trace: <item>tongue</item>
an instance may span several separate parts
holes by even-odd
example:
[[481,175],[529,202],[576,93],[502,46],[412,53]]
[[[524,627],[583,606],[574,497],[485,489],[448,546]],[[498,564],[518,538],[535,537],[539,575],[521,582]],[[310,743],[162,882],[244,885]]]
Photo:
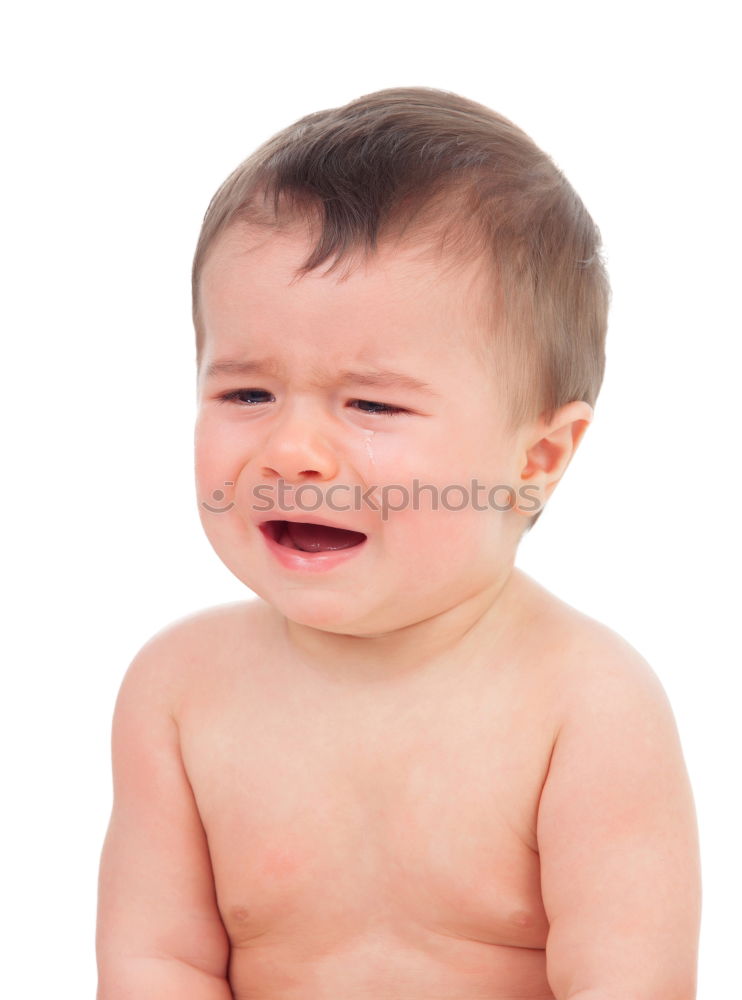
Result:
[[287,536],[299,550],[314,552],[343,549],[358,544],[366,538],[363,533],[316,524],[305,523],[285,522]]

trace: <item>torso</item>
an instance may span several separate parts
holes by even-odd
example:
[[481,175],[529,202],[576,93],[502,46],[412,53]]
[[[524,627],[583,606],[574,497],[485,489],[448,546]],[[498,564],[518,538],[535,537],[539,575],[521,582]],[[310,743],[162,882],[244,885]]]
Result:
[[[494,664],[462,664],[426,687],[407,680],[380,687],[332,682],[297,670],[278,639],[275,615],[261,600],[226,608],[204,620],[213,654],[192,672],[178,709],[182,756],[207,835],[219,908],[231,945],[229,976],[235,1000],[433,1000],[552,999],[546,975],[545,948],[549,923],[541,900],[536,828],[538,804],[558,726],[558,672],[548,651],[548,627]],[[543,606],[557,629],[565,606],[553,599]]]

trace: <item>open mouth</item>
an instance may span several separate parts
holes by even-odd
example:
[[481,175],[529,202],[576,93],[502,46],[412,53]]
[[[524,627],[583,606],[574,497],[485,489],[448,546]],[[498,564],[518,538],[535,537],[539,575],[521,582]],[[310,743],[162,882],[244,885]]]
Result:
[[260,529],[274,541],[288,548],[310,553],[332,551],[349,548],[361,544],[367,537],[364,533],[308,522],[292,522],[281,520],[270,520],[260,525]]

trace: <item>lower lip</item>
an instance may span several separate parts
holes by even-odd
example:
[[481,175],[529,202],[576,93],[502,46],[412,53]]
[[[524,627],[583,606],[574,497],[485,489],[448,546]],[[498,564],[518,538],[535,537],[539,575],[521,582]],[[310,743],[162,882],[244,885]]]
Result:
[[290,548],[275,541],[269,534],[261,530],[262,535],[269,549],[276,558],[285,568],[296,571],[314,573],[327,571],[350,560],[366,546],[367,539],[356,545],[343,549],[314,553],[309,553],[296,549]]

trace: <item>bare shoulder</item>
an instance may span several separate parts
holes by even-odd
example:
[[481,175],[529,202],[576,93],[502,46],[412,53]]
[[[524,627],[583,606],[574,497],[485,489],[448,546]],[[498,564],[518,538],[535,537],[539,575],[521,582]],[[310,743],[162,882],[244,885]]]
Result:
[[221,604],[197,611],[170,622],[154,634],[138,651],[129,666],[121,688],[135,688],[143,695],[166,706],[169,714],[176,715],[182,697],[203,681],[205,671],[213,677],[221,664],[230,663],[236,655],[244,659],[246,649],[253,649],[265,639],[270,629],[275,629],[275,613],[264,601],[258,599]]
[[150,641],[176,649],[181,653],[209,648],[228,646],[235,641],[242,642],[247,637],[255,637],[257,633],[262,633],[275,616],[272,610],[261,598],[222,604],[199,610],[174,621],[158,632]]
[[588,981],[607,996],[692,996],[700,914],[700,866],[695,808],[679,735],[668,697],[654,669],[633,646],[613,630],[545,593],[538,595],[545,620],[541,640],[550,643],[549,692],[558,702],[556,735],[538,805],[536,832],[540,863],[542,897],[550,928],[546,951],[550,985],[557,995],[571,995],[572,983]]
[[[694,807],[679,731],[669,698],[655,670],[636,648],[608,626],[580,612],[529,580],[527,584],[541,627],[537,641],[544,667],[538,672],[543,694],[551,708],[554,738],[539,810],[539,842],[556,837],[567,815],[582,801],[587,809],[593,809],[599,796],[607,808],[609,795],[615,809],[603,828],[607,838],[617,835],[627,814],[630,795],[636,798],[635,817],[644,806],[648,817],[658,807],[660,790],[668,813],[684,824],[687,851],[693,854]],[[577,822],[590,826],[583,815]]]
[[553,701],[562,720],[584,711],[594,717],[598,703],[613,704],[616,710],[622,702],[627,710],[632,697],[634,707],[642,699],[647,706],[653,703],[657,711],[665,714],[670,711],[667,697],[657,673],[638,650],[613,629],[569,605],[523,574],[522,588],[529,605],[529,621],[536,623],[533,642]]

